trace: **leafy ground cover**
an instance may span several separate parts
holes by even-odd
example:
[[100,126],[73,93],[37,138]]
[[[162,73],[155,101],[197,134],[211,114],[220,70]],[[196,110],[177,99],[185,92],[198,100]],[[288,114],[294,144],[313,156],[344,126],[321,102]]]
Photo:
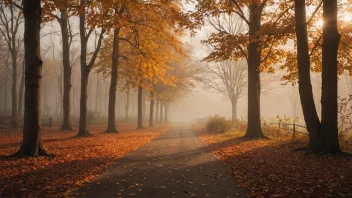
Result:
[[247,191],[249,196],[256,197],[352,197],[352,158],[344,156],[318,156],[292,150],[296,148],[303,147],[305,143],[293,143],[289,140],[279,140],[275,139],[267,140],[249,140],[242,138],[245,133],[237,132],[229,132],[220,134],[203,134],[202,137],[216,156],[232,169],[233,174]]
[[[122,125],[118,127],[121,133],[115,134],[102,133],[106,128],[102,126],[97,126],[91,127],[90,132],[94,135],[90,137],[79,138],[75,137],[77,131],[67,132],[58,131],[58,129],[44,129],[42,138],[44,147],[49,153],[56,155],[51,159],[45,157],[14,159],[0,159],[0,197],[55,197],[72,196],[74,191],[103,171],[114,165],[117,159],[134,150],[135,150],[158,136],[168,128],[167,126],[161,126],[139,130],[135,130],[135,125]],[[16,152],[19,147],[21,140],[21,132],[5,131],[0,132],[0,155],[8,155]]]

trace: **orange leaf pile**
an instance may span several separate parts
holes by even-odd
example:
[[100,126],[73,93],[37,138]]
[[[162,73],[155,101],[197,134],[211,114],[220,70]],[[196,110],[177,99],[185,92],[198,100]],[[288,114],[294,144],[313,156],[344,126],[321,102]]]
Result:
[[266,140],[247,140],[233,134],[225,134],[215,135],[204,135],[203,138],[216,155],[228,166],[231,168],[235,177],[247,191],[249,196],[260,197],[352,197],[352,162],[351,158],[344,156],[317,156],[292,150],[298,147],[302,147],[305,145],[300,145],[294,144],[288,141]]
[[[91,128],[90,131],[94,136],[90,137],[80,138],[74,137],[77,132],[62,132],[55,129],[44,129],[42,138],[44,147],[50,154],[54,154],[56,156],[51,159],[45,157],[14,159],[0,159],[0,196],[9,197],[55,197],[72,196],[74,191],[110,166],[114,165],[117,159],[149,142],[166,130],[167,126],[160,126],[152,129],[134,130],[135,126],[129,125],[123,125],[118,127],[120,130],[120,134],[111,134],[103,133],[105,128],[97,126]],[[16,152],[19,148],[22,136],[20,132],[4,132],[0,134],[0,155],[8,155]]]

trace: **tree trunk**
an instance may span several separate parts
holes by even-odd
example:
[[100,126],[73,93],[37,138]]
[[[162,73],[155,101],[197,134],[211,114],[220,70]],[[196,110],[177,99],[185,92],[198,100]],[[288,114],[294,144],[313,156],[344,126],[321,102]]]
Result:
[[63,103],[62,109],[63,113],[63,123],[60,129],[61,131],[68,130],[72,130],[71,122],[70,117],[70,96],[72,84],[71,83],[71,76],[72,74],[70,62],[70,51],[69,42],[68,23],[68,19],[67,8],[62,8],[64,9],[60,9],[61,15],[59,22],[61,28],[62,40],[63,60],[64,80],[63,99],[62,97]]
[[[142,119],[145,120],[146,118],[146,112],[147,114],[146,108],[147,104],[146,106],[146,98],[144,93],[142,95],[142,110],[143,114]],[[146,91],[142,91],[144,92]]]
[[8,75],[5,76],[4,91],[4,105],[3,109],[4,107],[3,111],[3,115],[5,116],[7,112],[6,110],[7,106],[7,87]]
[[25,111],[24,116],[23,139],[20,150],[14,155],[27,156],[47,155],[41,146],[41,137],[40,114],[40,95],[42,63],[40,52],[40,34],[41,14],[42,12],[40,0],[23,0],[23,10],[25,21],[24,46],[25,50]]
[[231,99],[232,107],[232,121],[235,122],[238,120],[237,117],[237,99]]
[[12,52],[11,51],[12,61],[12,118],[15,119],[17,118],[17,110],[18,112],[17,105],[17,54],[14,48]]
[[145,128],[143,126],[143,119],[142,104],[143,100],[142,102],[143,89],[141,84],[141,80],[139,81],[138,92],[138,107],[137,124],[137,129],[141,129]]
[[164,123],[168,123],[169,122],[168,115],[169,111],[168,113],[169,108],[169,104],[167,101],[164,106],[165,113],[164,114]]
[[163,114],[164,110],[163,112],[163,106],[164,108],[163,102],[160,102],[160,116],[159,114],[160,118],[159,116],[159,122],[162,123],[163,123],[163,118],[164,118]]
[[99,75],[97,72],[96,77],[96,93],[95,91],[96,95],[95,107],[95,111],[98,115],[100,118],[100,113],[99,102],[101,97],[100,96],[100,86],[99,79]]
[[87,101],[88,83],[89,71],[86,70],[86,66],[85,66],[81,68],[81,90],[80,105],[80,109],[79,128],[78,134],[77,136],[83,137],[90,136],[90,133],[88,132],[87,125]]
[[116,124],[115,114],[116,114],[115,108],[116,106],[116,92],[117,88],[118,72],[118,63],[119,45],[119,41],[118,37],[119,33],[119,28],[115,28],[114,33],[113,46],[112,61],[111,80],[109,93],[108,122],[108,127],[106,131],[106,132],[111,133],[117,133]]
[[337,20],[337,0],[323,0],[323,17],[324,21],[323,32],[322,64],[322,94],[321,101],[322,105],[321,126],[321,134],[319,142],[319,147],[320,153],[337,154],[341,153],[338,136],[338,100],[337,102],[338,95],[337,91],[338,87],[337,66],[338,48],[340,40],[340,35],[338,31]]
[[154,105],[155,101],[154,96],[154,92],[152,91],[150,91],[151,100],[150,101],[150,105],[149,120],[149,127],[154,127],[154,116],[153,118],[154,114],[153,116],[154,112]]
[[[81,86],[80,107],[80,113],[79,124],[79,128],[77,136],[81,137],[85,137],[90,136],[90,134],[87,128],[87,99],[88,79],[90,71],[90,70],[87,66],[87,42],[85,24],[85,13],[81,13],[79,17],[79,29],[80,33],[81,49],[81,55],[80,59],[81,69]],[[85,0],[80,0],[80,6],[84,6],[85,4]]]
[[129,111],[130,95],[130,90],[128,82],[127,83],[126,97],[125,110],[125,119],[128,120],[129,118]]
[[[255,138],[263,138],[265,137],[262,132],[261,126],[260,109],[260,96],[261,92],[260,75],[260,70],[259,70],[261,55],[261,49],[259,41],[254,40],[249,43],[248,48],[248,125],[245,137],[257,139]],[[249,32],[249,36],[253,39],[257,33],[260,29],[261,23],[261,13],[262,11],[260,7],[258,2],[253,1],[250,6],[250,17]]]
[[24,88],[24,83],[25,75],[24,68],[24,64],[23,64],[22,68],[22,73],[20,83],[19,91],[18,110],[17,115],[20,117],[22,117],[23,113],[23,104]]
[[156,112],[155,119],[157,123],[159,120],[159,112],[160,104],[160,100],[157,100],[156,105]]
[[317,140],[320,133],[320,129],[321,127],[318,115],[316,109],[314,101],[313,92],[311,83],[310,72],[310,59],[308,45],[308,41],[306,19],[306,11],[305,0],[295,0],[295,17],[296,25],[297,49],[297,54],[299,85],[299,94],[305,121],[309,135],[308,149],[313,150],[316,146]]

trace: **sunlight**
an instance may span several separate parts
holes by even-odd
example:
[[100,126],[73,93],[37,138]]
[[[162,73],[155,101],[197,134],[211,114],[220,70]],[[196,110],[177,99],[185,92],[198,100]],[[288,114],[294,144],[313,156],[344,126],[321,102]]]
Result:
[[315,27],[320,29],[321,28],[322,28],[324,23],[323,19],[320,19],[315,22]]
[[348,23],[352,22],[352,14],[350,13],[343,13],[345,14],[341,16],[341,20],[344,22]]

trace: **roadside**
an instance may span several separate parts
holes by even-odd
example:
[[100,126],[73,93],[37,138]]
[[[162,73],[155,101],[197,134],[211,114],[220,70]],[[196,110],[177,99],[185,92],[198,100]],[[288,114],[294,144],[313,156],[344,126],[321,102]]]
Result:
[[[130,152],[135,150],[157,137],[162,133],[167,130],[168,126],[161,126],[139,130],[135,130],[135,125],[127,124],[119,126],[120,134],[111,134],[103,133],[106,127],[100,126],[94,126],[89,130],[93,135],[92,137],[78,138],[74,137],[78,131],[62,132],[55,128],[47,129],[42,137],[44,147],[51,154],[56,156],[52,159],[44,157],[16,159],[0,159],[0,197],[58,197],[69,196],[84,183],[89,181],[105,170],[110,166],[118,159]],[[16,133],[14,132],[0,136],[0,156],[12,154],[19,149],[22,136],[20,132]]]
[[218,134],[203,134],[203,138],[216,156],[232,169],[233,174],[245,189],[249,192],[248,196],[259,197],[352,197],[352,162],[351,158],[343,156],[318,156],[304,153],[304,151],[291,151],[294,149],[304,147],[304,143],[293,142],[290,140],[250,140],[242,138],[244,134],[243,132],[227,132]]

